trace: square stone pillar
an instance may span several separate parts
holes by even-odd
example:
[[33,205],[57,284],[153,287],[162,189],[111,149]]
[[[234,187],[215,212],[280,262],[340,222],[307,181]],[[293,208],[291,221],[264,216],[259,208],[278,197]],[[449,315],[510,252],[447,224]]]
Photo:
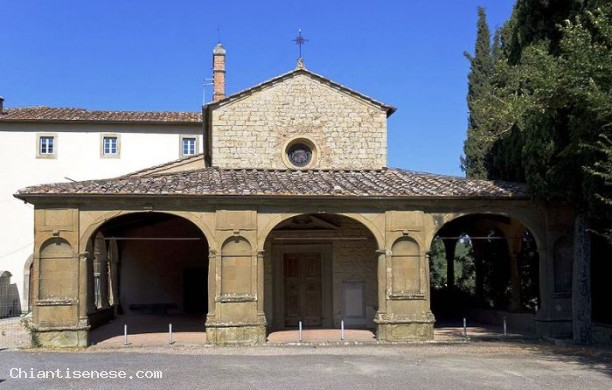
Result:
[[[394,271],[391,258],[391,253],[386,251],[379,251],[379,266],[378,270],[379,292],[379,310],[374,321],[377,325],[377,338],[379,342],[397,342],[426,341],[433,340],[434,336],[433,332],[435,319],[430,309],[428,288],[421,293],[393,293],[392,280]],[[423,278],[425,274],[428,287],[428,272],[422,272],[416,277]],[[421,266],[425,260],[420,259]]]
[[264,344],[266,340],[266,322],[263,310],[263,253],[257,252],[256,213],[250,210],[219,210],[217,214],[217,242],[222,244],[219,251],[211,251],[209,281],[209,295],[212,305],[207,316],[206,329],[208,343],[216,345],[251,345]]

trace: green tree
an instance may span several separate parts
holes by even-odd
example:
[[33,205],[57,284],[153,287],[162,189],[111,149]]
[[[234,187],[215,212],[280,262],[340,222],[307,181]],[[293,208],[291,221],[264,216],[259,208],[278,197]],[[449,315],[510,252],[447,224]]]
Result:
[[[590,174],[603,180],[605,187],[601,193],[595,194],[596,199],[600,201],[603,205],[607,206],[609,214],[612,207],[612,139],[603,133],[600,140],[592,148],[602,156],[602,159],[594,163],[593,167],[587,167],[586,169]],[[602,234],[612,245],[612,228],[608,228],[598,234]]]
[[[501,46],[493,50],[495,60],[488,93],[484,100],[470,106],[470,118],[485,118],[478,123],[479,132],[469,131],[465,145],[479,145],[481,150],[473,152],[472,148],[465,147],[465,161],[482,161],[488,179],[523,180],[529,184],[534,199],[539,202],[561,200],[573,203],[576,208],[574,282],[573,304],[574,310],[574,337],[577,342],[589,342],[590,298],[584,293],[590,291],[590,245],[589,228],[597,217],[610,211],[610,202],[601,202],[606,198],[604,186],[610,167],[605,163],[611,145],[600,137],[610,140],[612,124],[612,3],[602,0],[517,0],[512,16],[499,32]],[[475,177],[466,164],[468,177]],[[486,143],[482,143],[482,133],[487,135]]]

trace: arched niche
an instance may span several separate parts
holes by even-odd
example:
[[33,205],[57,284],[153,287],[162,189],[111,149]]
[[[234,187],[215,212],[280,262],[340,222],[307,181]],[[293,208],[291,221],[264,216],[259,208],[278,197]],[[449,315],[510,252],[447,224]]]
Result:
[[252,254],[252,247],[248,240],[240,236],[236,236],[225,241],[221,250],[221,296],[243,296],[252,294],[253,267]]
[[42,246],[40,251],[39,284],[39,299],[70,299],[77,297],[78,262],[74,255],[71,245],[65,240],[61,238],[54,238],[45,242]]
[[419,244],[413,239],[409,237],[402,237],[395,242],[392,247],[392,287],[392,295],[401,295],[422,294],[421,271],[421,260]]

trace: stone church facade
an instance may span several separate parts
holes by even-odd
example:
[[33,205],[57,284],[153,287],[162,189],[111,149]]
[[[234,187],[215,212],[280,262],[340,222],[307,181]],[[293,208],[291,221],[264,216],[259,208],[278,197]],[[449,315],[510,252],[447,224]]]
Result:
[[[552,336],[566,334],[571,328],[571,298],[563,288],[559,270],[573,260],[566,246],[572,230],[572,214],[559,205],[554,210],[534,205],[524,184],[491,182],[417,173],[387,167],[387,119],[396,109],[311,72],[300,61],[296,69],[234,95],[224,97],[225,51],[219,44],[213,52],[215,101],[203,107],[204,153],[112,179],[35,186],[20,190],[15,196],[35,206],[33,333],[40,344],[58,346],[86,346],[90,329],[123,314],[151,311],[201,314],[208,342],[215,345],[264,344],[269,331],[294,328],[300,321],[308,328],[338,328],[343,320],[347,326],[375,329],[378,342],[433,340],[434,317],[431,311],[428,252],[435,235],[484,234],[493,227],[505,235],[512,260],[520,250],[522,233],[529,230],[538,248],[540,303],[536,317],[538,334]],[[520,284],[516,263],[511,263],[513,287]],[[520,300],[518,287],[512,299]]]

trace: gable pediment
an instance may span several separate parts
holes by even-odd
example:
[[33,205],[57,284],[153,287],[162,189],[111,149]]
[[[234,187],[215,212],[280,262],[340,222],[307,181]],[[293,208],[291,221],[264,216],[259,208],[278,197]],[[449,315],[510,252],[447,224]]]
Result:
[[258,93],[261,93],[269,89],[277,87],[286,83],[294,85],[293,81],[297,78],[302,79],[303,83],[311,82],[322,87],[326,87],[328,93],[336,92],[350,97],[361,102],[385,111],[388,117],[397,109],[392,106],[388,105],[333,81],[325,77],[304,68],[297,67],[296,69],[229,96],[219,101],[210,103],[205,106],[205,110],[211,110],[231,104]]

